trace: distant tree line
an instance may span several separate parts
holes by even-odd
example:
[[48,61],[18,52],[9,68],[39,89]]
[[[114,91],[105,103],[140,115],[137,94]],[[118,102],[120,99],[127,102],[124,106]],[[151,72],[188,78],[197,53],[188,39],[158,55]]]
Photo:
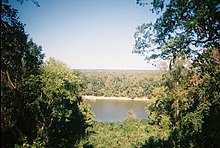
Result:
[[141,72],[129,71],[116,71],[118,72],[105,71],[99,72],[101,71],[85,71],[87,72],[82,72],[82,83],[84,88],[83,95],[105,96],[127,97],[134,98],[150,97],[152,91],[154,87],[158,86],[162,71]]

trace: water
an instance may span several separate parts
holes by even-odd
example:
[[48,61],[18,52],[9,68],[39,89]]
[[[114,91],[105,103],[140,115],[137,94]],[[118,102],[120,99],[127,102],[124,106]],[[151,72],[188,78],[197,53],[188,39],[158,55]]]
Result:
[[111,100],[97,99],[95,100],[85,99],[87,103],[88,102],[91,105],[93,113],[95,114],[95,121],[115,122],[120,121],[124,121],[127,117],[129,111],[131,111],[135,113],[135,118],[138,119],[147,119],[147,116],[145,110],[146,102],[144,101],[126,100]]

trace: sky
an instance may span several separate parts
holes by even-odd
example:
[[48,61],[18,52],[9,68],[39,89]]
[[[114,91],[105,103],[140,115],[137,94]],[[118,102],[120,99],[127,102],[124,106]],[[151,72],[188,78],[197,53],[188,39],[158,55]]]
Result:
[[46,59],[53,57],[64,62],[70,67],[74,69],[126,69],[149,70],[153,70],[157,68],[146,62],[143,56],[132,54],[132,50],[134,46],[134,35],[137,26],[147,22],[155,22],[156,16],[150,12],[151,4],[143,7],[136,4],[136,0],[37,0],[41,6],[36,8],[36,5],[30,1],[25,1],[22,5],[15,0],[9,0],[12,7],[18,10],[18,16],[20,17],[20,21],[26,24],[25,29],[30,38],[39,45],[41,45],[46,56]]

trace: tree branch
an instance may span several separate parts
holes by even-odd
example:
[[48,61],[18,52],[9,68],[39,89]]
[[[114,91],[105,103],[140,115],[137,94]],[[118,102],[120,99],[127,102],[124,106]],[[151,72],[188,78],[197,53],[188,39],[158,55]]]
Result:
[[16,89],[16,87],[13,83],[11,79],[7,70],[5,71],[7,72],[5,72],[8,80],[9,86],[11,89]]

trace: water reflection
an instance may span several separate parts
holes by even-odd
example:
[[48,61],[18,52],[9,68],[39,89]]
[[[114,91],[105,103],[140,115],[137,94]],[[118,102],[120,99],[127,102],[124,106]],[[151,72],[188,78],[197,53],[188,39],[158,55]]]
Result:
[[90,105],[91,103],[92,111],[94,112],[95,116],[95,121],[112,121],[110,122],[124,121],[126,118],[129,110],[130,111],[135,112],[135,117],[138,119],[146,119],[147,117],[145,110],[146,102],[144,101],[126,100],[105,100],[99,99],[93,100],[89,99],[85,99]]

